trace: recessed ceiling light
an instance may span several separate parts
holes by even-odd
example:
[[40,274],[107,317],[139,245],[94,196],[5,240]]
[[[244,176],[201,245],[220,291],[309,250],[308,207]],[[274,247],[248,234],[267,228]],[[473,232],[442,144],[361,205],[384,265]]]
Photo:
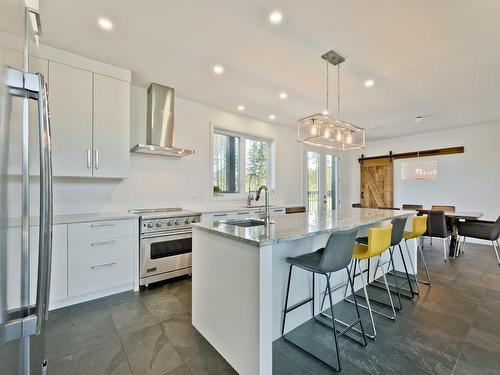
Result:
[[213,68],[213,70],[215,74],[219,74],[219,75],[223,73],[224,72],[224,68],[220,65],[215,65]]
[[285,92],[281,92],[279,95],[280,99],[284,99],[283,100],[287,98],[287,93]]
[[105,18],[99,18],[98,20],[98,24],[102,29],[107,30],[112,30],[113,26],[112,22],[109,19]]
[[240,105],[236,108],[240,111],[244,111],[245,109],[246,108],[242,105]]
[[271,120],[275,120],[276,116],[275,118],[275,115],[271,114],[270,116],[269,114],[269,119]]
[[414,122],[416,123],[420,123],[424,120],[423,116],[417,116],[414,118]]
[[272,12],[271,12],[269,16],[269,19],[271,23],[277,25],[281,23],[283,18],[282,14],[280,11],[276,10]]
[[364,82],[365,87],[370,87],[374,86],[374,81],[371,79],[369,79]]

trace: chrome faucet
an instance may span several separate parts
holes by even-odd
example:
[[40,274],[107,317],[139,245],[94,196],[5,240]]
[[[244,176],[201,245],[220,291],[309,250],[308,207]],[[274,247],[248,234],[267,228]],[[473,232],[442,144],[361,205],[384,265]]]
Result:
[[266,191],[265,192],[265,212],[263,216],[264,220],[265,218],[266,223],[269,223],[270,217],[269,198],[269,190],[267,186],[263,185],[261,185],[258,189],[256,194],[255,201],[259,201],[262,190]]

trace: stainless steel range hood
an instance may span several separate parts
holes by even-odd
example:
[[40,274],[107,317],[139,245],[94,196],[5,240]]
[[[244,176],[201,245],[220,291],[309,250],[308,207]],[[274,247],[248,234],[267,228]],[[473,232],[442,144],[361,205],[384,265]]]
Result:
[[146,144],[138,144],[131,149],[132,152],[174,157],[181,157],[194,154],[193,150],[174,146],[174,114],[175,90],[172,88],[153,83],[148,87],[147,98]]

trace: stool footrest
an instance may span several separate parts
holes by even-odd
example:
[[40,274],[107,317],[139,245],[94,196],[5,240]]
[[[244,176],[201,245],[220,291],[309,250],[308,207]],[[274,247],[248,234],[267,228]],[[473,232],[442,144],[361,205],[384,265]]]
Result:
[[[337,331],[339,332],[343,332],[343,336],[348,331],[352,329],[354,331],[360,334],[360,335],[364,335],[362,331],[355,327],[355,324],[359,323],[362,321],[359,319],[354,322],[355,323],[349,324],[344,322],[344,321],[337,319],[335,319],[335,322],[347,328],[342,331]],[[365,332],[365,336],[373,340],[375,339],[375,336],[369,334]],[[350,339],[355,341],[359,344],[364,347],[366,345],[365,344],[357,340],[350,337],[349,336]],[[330,319],[332,319],[332,317],[326,313],[322,311],[321,315]]]
[[[394,321],[395,320],[395,316],[391,316],[379,311],[372,308],[371,307],[371,311],[379,315],[387,318]],[[372,299],[370,299],[370,301],[383,305],[388,306],[383,302]],[[368,306],[364,305],[363,304],[358,302],[358,306],[368,310],[370,310]],[[344,300],[349,303],[354,304],[355,302],[346,297]],[[357,294],[355,295],[358,297],[364,298],[364,296],[361,296]]]
[[288,313],[312,301],[313,301],[313,298],[311,297],[297,303],[290,307],[285,310],[286,313]]
[[[408,279],[402,285],[398,285],[400,293],[398,294],[402,297],[406,298],[410,300],[413,300],[414,296],[412,295],[411,291],[400,287],[408,283]],[[377,280],[374,280],[369,286],[382,290],[386,290],[385,285],[381,282]],[[397,295],[396,285],[388,283],[389,287],[389,288],[393,294]],[[408,295],[400,292],[406,292],[410,294]],[[394,307],[399,310],[402,308],[400,308]]]
[[323,364],[328,367],[332,369],[336,372],[340,372],[341,370],[340,365],[338,368],[322,359],[300,345],[286,337],[286,335],[281,336],[283,337],[284,341],[292,345],[306,354],[310,356]]

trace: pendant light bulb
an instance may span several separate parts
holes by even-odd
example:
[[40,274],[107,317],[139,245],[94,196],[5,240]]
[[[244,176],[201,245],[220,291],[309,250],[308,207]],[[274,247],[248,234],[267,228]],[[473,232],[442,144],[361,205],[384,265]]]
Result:
[[317,128],[314,124],[314,126],[312,126],[311,130],[311,134],[312,136],[316,136],[317,134]]
[[325,129],[324,134],[323,133],[324,138],[328,139],[330,135],[330,131],[329,129]]
[[342,134],[340,130],[337,130],[337,134],[336,137],[337,141],[342,141]]
[[346,142],[348,143],[352,143],[352,132],[349,131],[346,138]]

